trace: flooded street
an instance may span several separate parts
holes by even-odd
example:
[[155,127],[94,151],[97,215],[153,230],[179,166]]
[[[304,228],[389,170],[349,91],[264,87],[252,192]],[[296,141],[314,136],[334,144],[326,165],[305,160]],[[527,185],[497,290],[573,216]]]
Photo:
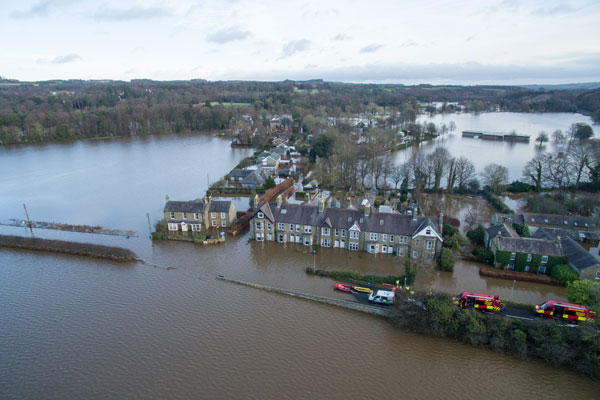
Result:
[[[306,246],[248,241],[248,234],[229,238],[220,246],[148,240],[148,212],[153,223],[160,218],[165,195],[183,200],[202,196],[207,186],[207,172],[211,181],[221,177],[253,150],[229,148],[229,143],[209,135],[163,137],[11,148],[0,148],[0,219],[23,218],[22,203],[27,203],[32,219],[136,230],[137,237],[84,234],[35,229],[36,236],[116,245],[129,248],[158,267],[140,263],[124,264],[71,256],[0,248],[0,398],[89,399],[281,398],[286,399],[322,398],[333,399],[385,396],[412,398],[595,398],[600,385],[586,377],[536,361],[525,361],[448,340],[416,335],[398,330],[381,318],[218,281],[216,275],[330,297],[347,298],[343,293],[333,291],[331,279],[305,275],[306,266],[383,274],[402,274],[404,264],[396,256],[349,252],[338,249],[321,249],[315,257]],[[415,287],[454,294],[465,289],[490,292],[509,299],[513,281],[479,277],[477,265],[459,261],[453,274],[420,267]],[[564,298],[565,288],[518,282],[511,299],[515,301],[535,303],[550,298]],[[0,233],[27,234],[24,228],[0,227]]]

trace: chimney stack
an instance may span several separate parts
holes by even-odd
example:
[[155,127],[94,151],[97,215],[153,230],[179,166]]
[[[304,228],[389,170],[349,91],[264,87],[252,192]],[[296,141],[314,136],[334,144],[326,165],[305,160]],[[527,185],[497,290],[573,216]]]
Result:
[[367,201],[365,205],[365,208],[364,213],[365,217],[368,217],[370,215],[371,207],[370,203]]
[[276,203],[278,208],[281,207],[282,202],[282,198],[281,194],[279,195],[278,195],[276,199]]
[[412,218],[415,222],[417,218],[417,209],[416,205],[413,207]]
[[169,202],[170,200],[169,195],[166,195],[166,202]]
[[320,213],[324,211],[325,207],[325,199],[320,199],[318,203],[318,212]]
[[441,213],[439,215],[439,226],[440,230],[443,230],[443,219],[444,215],[445,214]]
[[259,194],[255,194],[254,199],[254,207],[258,207],[260,199],[258,195]]

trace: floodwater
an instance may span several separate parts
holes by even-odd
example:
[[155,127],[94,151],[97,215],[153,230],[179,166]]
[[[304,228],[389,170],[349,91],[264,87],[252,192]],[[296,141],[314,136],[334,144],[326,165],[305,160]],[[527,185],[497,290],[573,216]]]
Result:
[[[140,263],[125,264],[71,256],[0,249],[0,398],[89,399],[133,398],[156,399],[219,398],[292,399],[315,398],[339,399],[365,397],[440,398],[595,398],[600,387],[596,381],[537,361],[525,361],[444,339],[439,339],[402,332],[380,318],[218,281],[217,275],[326,296],[345,298],[346,294],[333,292],[331,279],[305,275],[306,266],[391,274],[402,273],[402,261],[392,256],[323,249],[315,256],[303,245],[252,242],[244,234],[217,246],[148,240],[146,212],[151,212],[152,223],[159,218],[167,192],[173,200],[200,197],[206,188],[207,169],[212,180],[222,176],[249,151],[230,148],[227,142],[208,136],[168,136],[162,137],[0,149],[0,219],[23,218],[22,204],[26,202],[33,219],[137,230],[137,238],[34,230],[36,236],[107,243],[130,248],[158,267]],[[479,277],[476,265],[460,262],[453,274],[420,267],[416,287],[453,293],[467,289],[492,292],[508,300],[513,282]],[[564,296],[563,288],[517,282],[511,300],[531,303]],[[24,228],[1,227],[0,233],[27,234]]]
[[[496,163],[509,168],[510,180],[522,179],[522,171],[525,164],[541,151],[553,152],[557,149],[553,141],[546,143],[540,151],[539,145],[535,140],[540,131],[545,131],[551,139],[554,131],[558,129],[566,133],[572,123],[585,123],[591,125],[597,138],[600,131],[598,125],[594,125],[591,118],[580,114],[562,113],[518,113],[502,112],[504,113],[456,114],[437,114],[432,117],[422,115],[417,122],[430,122],[439,127],[443,124],[449,125],[450,121],[454,121],[457,129],[451,134],[447,134],[428,142],[422,143],[418,148],[414,147],[399,151],[394,155],[395,163],[405,163],[409,158],[413,151],[424,151],[429,154],[438,147],[445,147],[453,157],[463,156],[471,160],[474,164],[477,172],[482,172],[487,164]],[[462,130],[473,130],[509,133],[513,130],[520,134],[530,135],[530,143],[494,141],[462,137]]]

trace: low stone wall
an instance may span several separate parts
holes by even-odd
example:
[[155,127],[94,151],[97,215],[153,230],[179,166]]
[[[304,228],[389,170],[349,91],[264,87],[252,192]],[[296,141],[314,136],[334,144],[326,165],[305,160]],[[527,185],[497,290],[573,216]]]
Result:
[[393,312],[391,309],[378,306],[368,305],[350,301],[330,298],[308,294],[270,287],[258,284],[241,281],[230,279],[219,275],[216,279],[236,284],[266,291],[280,294],[312,301],[327,304],[384,317],[388,318],[392,316]]
[[523,272],[514,271],[506,270],[501,270],[489,267],[479,267],[479,275],[484,276],[505,279],[522,281],[563,286],[558,280],[552,277],[544,275],[540,275]]
[[0,235],[0,246],[25,249],[30,250],[35,250],[52,252],[76,255],[107,259],[124,262],[138,260],[137,255],[130,250],[122,248],[88,243],[73,242],[16,236]]

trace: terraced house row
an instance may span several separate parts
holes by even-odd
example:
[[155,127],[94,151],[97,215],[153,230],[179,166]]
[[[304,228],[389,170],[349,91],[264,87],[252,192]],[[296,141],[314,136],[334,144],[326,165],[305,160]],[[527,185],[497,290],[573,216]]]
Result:
[[326,208],[324,199],[316,205],[285,204],[279,196],[276,202],[259,204],[255,207],[250,225],[251,237],[257,241],[268,241],[300,243],[307,246],[316,245],[373,253],[385,253],[427,261],[437,260],[440,254],[443,240],[441,230],[443,214],[437,222],[427,217],[406,215],[395,212],[373,212],[368,204],[363,211],[352,208]]

